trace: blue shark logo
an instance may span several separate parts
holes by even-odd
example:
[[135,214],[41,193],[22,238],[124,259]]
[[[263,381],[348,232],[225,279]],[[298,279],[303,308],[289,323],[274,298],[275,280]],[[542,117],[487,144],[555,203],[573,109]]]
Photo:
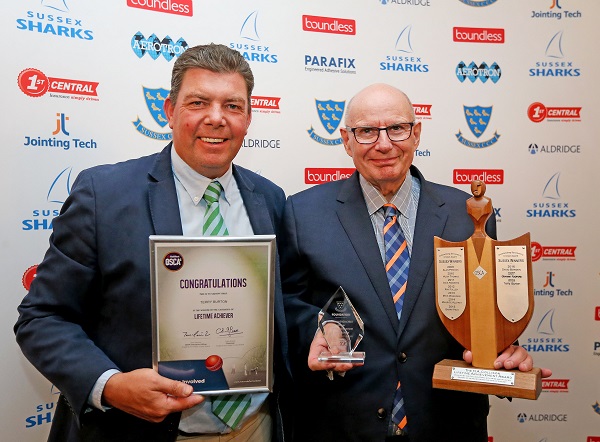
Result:
[[559,191],[559,184],[560,172],[556,172],[548,181],[545,186],[542,195],[544,198],[556,200],[561,198]]
[[63,12],[67,12],[70,10],[69,9],[66,3],[66,0],[42,0],[41,5],[49,8],[57,10]]
[[471,131],[475,137],[479,138],[483,133],[486,129],[489,123],[491,117],[492,111],[492,106],[485,107],[477,105],[477,106],[463,106],[464,114],[468,125]]
[[564,58],[564,54],[562,48],[562,43],[563,31],[559,31],[551,38],[547,46],[545,51],[545,55],[550,58]]
[[545,335],[554,335],[555,333],[553,323],[554,319],[555,309],[552,309],[546,312],[540,321],[537,328],[537,333]]
[[258,34],[257,25],[257,21],[258,11],[255,11],[248,15],[248,16],[243,23],[240,32],[240,37],[246,39],[253,41],[260,41],[260,38]]
[[412,47],[411,38],[412,25],[408,25],[401,31],[398,37],[395,45],[395,49],[400,52],[410,53],[414,52]]
[[164,102],[169,93],[169,91],[163,88],[154,89],[143,87],[145,101],[148,108],[152,116],[155,121],[160,127],[164,127],[168,122],[166,115],[163,108]]
[[338,101],[328,100],[326,101],[316,100],[316,107],[319,118],[326,131],[331,135],[340,125],[345,106],[345,101]]

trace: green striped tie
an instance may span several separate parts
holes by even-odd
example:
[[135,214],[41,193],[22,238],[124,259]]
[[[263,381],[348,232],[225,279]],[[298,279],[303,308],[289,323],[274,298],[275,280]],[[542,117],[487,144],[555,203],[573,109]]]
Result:
[[[250,396],[246,394],[237,394],[235,395],[221,395],[217,396],[212,399],[212,410],[215,415],[231,428],[234,429],[238,426],[250,404],[251,400]],[[219,199],[220,195],[223,190],[222,185],[217,181],[212,181],[207,188],[203,197],[207,203],[207,209],[204,217],[203,228],[203,234],[207,236],[228,236],[229,234],[219,208]]]

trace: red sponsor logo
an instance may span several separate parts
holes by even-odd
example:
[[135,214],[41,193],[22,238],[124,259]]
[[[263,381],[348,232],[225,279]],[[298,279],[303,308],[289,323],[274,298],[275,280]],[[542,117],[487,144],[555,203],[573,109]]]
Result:
[[596,321],[600,321],[600,306],[596,306],[595,309],[595,319]]
[[130,7],[166,13],[188,16],[193,16],[193,5],[192,0],[127,0],[127,5]]
[[355,169],[353,168],[305,168],[305,184],[320,184],[328,182],[335,181],[348,178],[354,173]]
[[570,120],[580,120],[581,107],[546,107],[543,103],[535,102],[530,105],[527,111],[527,115],[531,121],[538,123],[546,119],[546,118],[550,119],[567,121]]
[[576,260],[575,254],[576,246],[542,246],[536,242],[531,242],[532,261],[538,261],[539,259],[548,260]]
[[414,111],[416,116],[418,117],[425,116],[431,116],[431,109],[432,105],[430,104],[413,104]]
[[588,436],[586,442],[600,442],[600,436]]
[[542,379],[542,389],[547,392],[568,392],[568,387],[569,379]]
[[279,97],[254,96],[253,96],[251,98],[251,104],[252,108],[269,109],[274,110],[279,109],[279,102],[281,98]]
[[488,436],[488,442],[493,442],[494,440],[493,436]]
[[479,180],[487,184],[504,184],[504,170],[500,169],[454,169],[453,174],[453,184],[470,184],[474,180]]
[[356,35],[356,24],[355,20],[339,18],[325,17],[306,15],[302,15],[302,27],[304,31],[315,32],[331,33],[349,35]]
[[97,96],[97,87],[99,83],[87,81],[48,77],[40,70],[32,68],[24,69],[19,75],[17,82],[22,92],[31,97],[39,97],[43,95],[47,92],[87,96]]
[[482,28],[460,27],[453,27],[453,41],[458,42],[488,43],[504,44],[505,40],[505,31],[501,28]]
[[29,291],[31,284],[36,276],[37,266],[38,265],[34,265],[34,266],[29,267],[24,273],[22,277],[22,283],[24,287],[27,291]]

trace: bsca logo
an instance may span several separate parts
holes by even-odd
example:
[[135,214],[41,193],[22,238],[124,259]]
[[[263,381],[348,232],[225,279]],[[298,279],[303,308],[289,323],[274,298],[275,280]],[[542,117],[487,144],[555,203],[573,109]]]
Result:
[[[463,110],[465,118],[469,128],[474,136],[477,138],[481,137],[487,128],[492,116],[493,106],[467,106],[463,105]],[[475,148],[485,148],[490,146],[497,142],[500,136],[496,131],[491,139],[481,142],[476,142],[466,139],[460,130],[455,136],[460,143],[468,147]]]
[[[315,104],[318,116],[325,130],[332,136],[341,123],[345,107],[345,101],[323,100],[315,100]],[[338,145],[342,144],[342,137],[331,139],[322,137],[316,133],[314,128],[312,127],[307,131],[310,137],[315,141],[321,144],[328,145]]]
[[[151,88],[143,87],[144,99],[148,110],[156,123],[162,128],[166,126],[168,122],[168,120],[164,111],[164,102],[169,93],[169,90],[162,88]],[[157,132],[147,128],[143,125],[139,116],[138,116],[136,121],[132,122],[137,131],[141,134],[153,139],[163,141],[172,139],[172,133],[170,132],[163,133]]]
[[183,257],[180,253],[176,252],[168,252],[163,259],[163,264],[167,269],[172,271],[176,271],[180,270],[183,266],[184,262]]
[[478,7],[484,7],[489,6],[495,3],[498,0],[458,0],[462,3],[469,6]]
[[356,24],[355,20],[349,19],[303,15],[302,18],[302,30],[312,32],[332,33],[346,35],[356,35]]

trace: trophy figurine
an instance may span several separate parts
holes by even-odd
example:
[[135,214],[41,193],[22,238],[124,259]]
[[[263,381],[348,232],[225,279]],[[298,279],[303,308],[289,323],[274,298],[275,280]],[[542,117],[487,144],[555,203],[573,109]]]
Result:
[[461,242],[446,241],[438,237],[434,237],[436,297],[436,307],[443,324],[453,337],[465,348],[471,351],[473,356],[472,366],[463,361],[443,360],[434,367],[433,388],[457,390],[530,399],[537,399],[541,391],[541,369],[535,368],[529,372],[520,372],[516,370],[493,369],[493,364],[499,353],[514,343],[527,326],[532,316],[534,303],[530,240],[529,233],[508,241],[493,240],[485,233],[485,225],[493,210],[491,200],[485,196],[486,184],[476,179],[471,185],[473,196],[466,201],[467,211],[474,224],[474,232],[470,238]]
[[322,352],[317,359],[322,362],[355,363],[353,364],[364,363],[366,353],[354,351],[364,336],[364,325],[362,320],[342,287],[340,286],[320,311],[318,315],[318,326],[326,340],[329,350],[328,352]]

